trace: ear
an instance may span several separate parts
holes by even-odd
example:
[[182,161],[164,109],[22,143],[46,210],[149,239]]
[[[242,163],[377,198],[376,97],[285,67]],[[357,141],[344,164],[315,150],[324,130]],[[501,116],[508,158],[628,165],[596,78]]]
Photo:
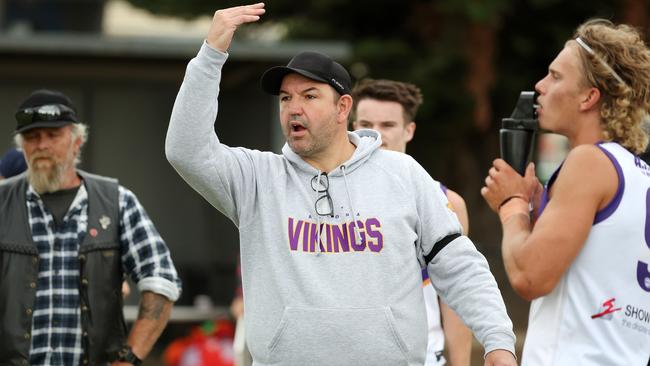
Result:
[[601,94],[599,88],[591,87],[583,94],[580,103],[580,111],[586,111],[596,107],[600,99]]
[[348,93],[340,97],[337,103],[337,117],[339,121],[347,125],[348,123],[348,117],[350,113],[353,103],[352,97]]
[[411,141],[413,139],[416,127],[416,123],[414,121],[410,121],[405,127],[406,133],[406,141],[407,143]]
[[74,147],[73,149],[75,156],[78,156],[80,152],[80,147],[82,143],[82,137],[80,136],[73,141],[73,145]]

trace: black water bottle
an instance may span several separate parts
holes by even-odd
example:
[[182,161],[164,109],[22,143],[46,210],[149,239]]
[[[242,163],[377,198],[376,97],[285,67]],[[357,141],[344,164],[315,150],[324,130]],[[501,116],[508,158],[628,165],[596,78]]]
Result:
[[535,135],[538,129],[538,124],[536,110],[536,93],[532,91],[522,91],[520,95],[515,108],[510,117],[502,119],[502,127],[500,130],[500,147],[501,157],[521,175],[523,176],[527,165],[530,159]]

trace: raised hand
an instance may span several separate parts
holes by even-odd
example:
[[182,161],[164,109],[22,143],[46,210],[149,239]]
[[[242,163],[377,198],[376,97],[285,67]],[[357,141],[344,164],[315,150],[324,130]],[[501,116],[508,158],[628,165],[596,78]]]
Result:
[[207,37],[207,42],[210,46],[223,52],[227,52],[232,40],[235,30],[242,24],[254,22],[259,20],[261,15],[265,13],[264,3],[258,3],[256,4],[248,5],[222,9],[215,12]]

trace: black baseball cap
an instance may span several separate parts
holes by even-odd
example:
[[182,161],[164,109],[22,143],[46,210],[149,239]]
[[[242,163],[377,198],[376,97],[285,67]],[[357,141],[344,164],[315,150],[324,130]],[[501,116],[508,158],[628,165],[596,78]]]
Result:
[[15,116],[17,123],[15,133],[21,133],[34,128],[43,127],[61,127],[68,124],[79,122],[76,116],[76,110],[71,100],[67,96],[60,92],[46,89],[41,89],[35,91],[31,94],[21,103],[16,112]]
[[318,52],[310,51],[306,51],[298,54],[292,58],[286,66],[277,66],[269,69],[261,76],[261,86],[264,91],[273,95],[278,95],[283,78],[288,74],[293,73],[297,73],[309,79],[331,85],[340,95],[351,94],[351,86],[352,84],[350,76],[346,69],[326,55]]

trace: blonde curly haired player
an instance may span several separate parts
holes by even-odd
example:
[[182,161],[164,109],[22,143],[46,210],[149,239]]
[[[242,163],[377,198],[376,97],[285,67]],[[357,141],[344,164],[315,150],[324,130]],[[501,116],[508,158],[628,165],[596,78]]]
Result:
[[537,83],[539,120],[541,128],[567,136],[571,148],[565,160],[542,190],[531,163],[523,178],[503,160],[495,159],[481,192],[492,209],[499,214],[503,230],[502,255],[510,283],[518,294],[532,302],[522,365],[647,365],[650,360],[650,215],[650,167],[637,156],[645,150],[649,139],[641,127],[650,106],[650,52],[637,30],[627,25],[616,25],[607,20],[595,19],[582,24],[550,65],[548,74]]

